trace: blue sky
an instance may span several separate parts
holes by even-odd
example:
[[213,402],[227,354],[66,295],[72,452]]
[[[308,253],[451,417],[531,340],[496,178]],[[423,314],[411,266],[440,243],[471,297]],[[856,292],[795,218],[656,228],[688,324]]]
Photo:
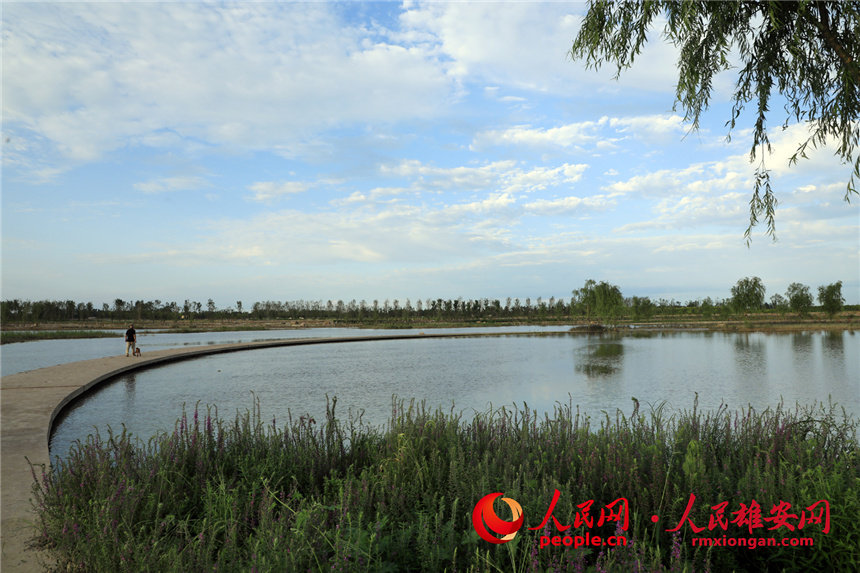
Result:
[[2,298],[90,300],[213,300],[219,308],[268,300],[566,297],[590,278],[617,283],[625,294],[671,299],[726,298],[739,277],[761,276],[769,297],[797,281],[816,288],[840,279],[848,303],[860,303],[860,210],[842,199],[851,169],[824,147],[790,169],[788,159],[807,131],[801,124],[778,129],[784,119],[779,104],[771,120],[773,152],[766,160],[779,201],[776,243],[758,227],[748,248],[744,241],[754,168],[749,159],[750,134],[743,122],[726,141],[733,75],[717,77],[712,105],[695,133],[673,109],[676,51],[655,34],[633,68],[614,81],[612,68],[594,72],[567,55],[586,5],[579,3],[27,3],[3,2]]

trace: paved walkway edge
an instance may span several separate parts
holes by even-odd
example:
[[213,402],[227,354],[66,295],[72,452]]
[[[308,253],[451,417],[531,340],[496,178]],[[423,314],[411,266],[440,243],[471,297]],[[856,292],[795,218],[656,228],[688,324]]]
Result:
[[49,440],[55,421],[64,408],[80,396],[109,380],[132,371],[188,359],[221,353],[289,346],[387,340],[521,335],[528,334],[562,334],[558,332],[525,333],[521,332],[476,332],[450,334],[432,333],[322,338],[304,338],[238,343],[156,351],[144,354],[144,358],[133,358],[122,355],[64,364],[15,374],[0,378],[0,545],[2,552],[0,567],[4,573],[10,571],[25,573],[45,571],[50,557],[28,548],[28,542],[34,537],[36,516],[32,503],[34,481],[30,463],[38,474],[42,466],[50,468]]

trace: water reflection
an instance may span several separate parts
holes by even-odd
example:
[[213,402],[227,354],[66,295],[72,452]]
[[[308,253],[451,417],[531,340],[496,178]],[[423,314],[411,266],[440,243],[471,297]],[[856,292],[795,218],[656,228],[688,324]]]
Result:
[[589,378],[597,378],[612,375],[620,371],[623,361],[624,347],[619,336],[611,342],[599,342],[595,344],[591,344],[576,352],[579,356],[575,366],[576,371],[585,375]]
[[133,411],[136,392],[137,378],[137,373],[131,372],[124,377],[125,397],[125,404],[127,411]]
[[790,333],[793,350],[803,355],[808,354],[812,347],[813,341],[813,334],[806,332]]
[[829,331],[824,334],[822,342],[824,350],[833,358],[840,358],[844,356],[844,338],[842,332],[835,332]]
[[[825,366],[824,370],[827,378],[837,384],[850,378],[851,374],[849,368],[846,363],[845,342],[845,338],[841,332],[825,332],[822,338],[822,361]],[[854,390],[860,395],[860,384]]]

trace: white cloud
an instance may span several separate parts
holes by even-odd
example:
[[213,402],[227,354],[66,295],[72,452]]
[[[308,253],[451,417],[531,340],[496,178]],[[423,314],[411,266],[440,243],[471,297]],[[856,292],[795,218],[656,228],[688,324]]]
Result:
[[[404,28],[415,33],[451,60],[450,73],[457,78],[474,78],[492,85],[505,85],[546,93],[586,95],[597,86],[606,86],[615,69],[607,69],[596,73],[585,69],[584,63],[570,61],[569,52],[587,7],[585,3],[480,2],[470,3],[444,3],[411,4],[401,17]],[[658,38],[663,23],[659,22],[654,38],[646,45],[635,66],[606,88],[611,91],[630,89],[671,92],[676,80],[677,50]]]
[[176,176],[156,179],[145,182],[134,184],[134,188],[139,191],[150,194],[168,192],[194,190],[209,186],[209,184],[204,178],[197,176]]
[[515,203],[515,199],[508,193],[495,193],[483,200],[460,204],[453,204],[443,209],[443,213],[448,216],[458,217],[468,215],[486,214],[506,209]]
[[545,128],[520,125],[504,129],[483,131],[476,135],[470,147],[474,150],[480,150],[490,146],[517,145],[536,147],[552,146],[566,148],[578,148],[593,147],[598,149],[615,148],[617,143],[625,137],[631,137],[650,142],[665,142],[674,137],[678,141],[690,128],[685,125],[681,116],[664,114],[650,114],[646,115],[625,117],[611,117],[604,116],[595,121],[585,121]]
[[501,179],[503,188],[509,192],[531,192],[543,190],[549,187],[575,183],[581,179],[588,166],[587,164],[565,164],[554,168],[542,167],[536,167],[528,171],[512,170],[502,175]]
[[284,181],[280,182],[270,181],[261,181],[251,185],[247,188],[254,192],[253,200],[258,201],[268,201],[286,195],[301,193],[307,190],[309,187],[307,183],[298,181]]
[[430,117],[442,111],[453,86],[443,64],[421,48],[363,42],[360,31],[343,26],[329,4],[229,4],[224,7],[198,3],[110,4],[10,4],[4,7],[4,115],[9,129],[23,137],[30,133],[46,138],[62,156],[79,161],[92,161],[132,140],[143,144],[163,142],[158,135],[168,132],[218,145],[255,148],[287,147],[305,140],[311,133],[353,123]]
[[602,210],[616,205],[617,201],[604,195],[594,195],[596,196],[585,197],[569,196],[550,200],[542,199],[531,202],[524,205],[525,211],[532,214],[546,216],[563,215],[577,213],[579,214],[597,210]]
[[383,175],[392,176],[400,176],[414,179],[419,186],[425,188],[470,190],[485,189],[490,188],[502,173],[509,171],[516,165],[516,161],[499,161],[476,167],[467,166],[449,167],[437,167],[425,164],[418,160],[404,160],[393,166],[385,165],[381,166],[380,171]]
[[383,175],[405,177],[411,180],[415,188],[433,190],[456,190],[460,191],[499,190],[505,193],[532,192],[564,184],[572,184],[580,180],[589,166],[585,164],[573,164],[565,163],[556,167],[547,167],[537,166],[525,171],[513,160],[498,161],[479,166],[438,167],[425,164],[417,160],[405,160],[395,165],[384,165],[379,169]]
[[501,145],[552,146],[567,147],[582,146],[596,142],[598,138],[595,132],[608,121],[605,117],[597,121],[586,121],[550,128],[536,128],[529,126],[517,126],[506,129],[486,131],[477,134],[472,143],[472,149],[480,149],[493,145]]
[[611,118],[608,125],[621,134],[629,133],[639,138],[648,140],[663,139],[672,136],[679,136],[689,131],[689,126],[683,123],[683,118],[677,115],[658,114],[617,118]]

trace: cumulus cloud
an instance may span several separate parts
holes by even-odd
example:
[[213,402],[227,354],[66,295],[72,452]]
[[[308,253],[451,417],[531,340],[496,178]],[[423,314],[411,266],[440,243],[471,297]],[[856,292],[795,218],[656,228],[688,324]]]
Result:
[[530,125],[519,125],[503,129],[489,130],[477,133],[470,147],[475,150],[485,149],[491,146],[514,146],[606,149],[616,147],[616,143],[627,137],[631,137],[648,142],[663,142],[672,137],[680,139],[689,129],[681,116],[664,114],[650,114],[641,116],[619,117],[604,116],[599,119],[572,123],[551,127],[534,127]]
[[223,6],[196,3],[132,4],[12,4],[4,7],[4,116],[9,128],[21,136],[45,138],[62,157],[89,162],[133,140],[146,145],[167,132],[217,145],[256,149],[290,145],[320,131],[353,123],[433,116],[443,109],[453,85],[442,62],[420,48],[365,41],[360,30],[344,26],[332,4],[230,4]]
[[593,211],[602,210],[617,205],[616,200],[604,195],[596,195],[587,197],[569,196],[556,199],[543,199],[534,201],[524,205],[524,210],[529,213],[537,215],[546,216],[577,214],[582,214]]
[[495,162],[475,167],[470,166],[440,167],[429,165],[417,160],[404,160],[394,165],[382,165],[379,170],[383,176],[398,176],[413,180],[418,186],[427,188],[471,190],[489,188],[498,178],[500,174],[513,169],[516,164],[513,160]]
[[485,131],[477,134],[472,143],[472,149],[480,149],[493,145],[555,146],[564,147],[582,146],[594,143],[598,140],[597,130],[608,122],[608,118],[604,117],[597,121],[586,121],[548,128],[537,128],[529,126],[516,126],[500,130]]
[[405,160],[397,164],[381,166],[380,170],[383,175],[402,177],[412,182],[414,188],[420,189],[472,191],[479,190],[499,190],[506,193],[531,192],[545,189],[552,186],[575,183],[580,180],[587,169],[589,164],[574,164],[566,163],[553,167],[535,166],[529,169],[523,169],[516,161],[510,160],[493,162],[477,166],[440,167],[426,164],[418,160]]
[[612,90],[630,89],[671,92],[676,81],[677,50],[657,37],[662,26],[659,22],[653,40],[647,43],[633,68],[627,71],[618,82],[607,82],[615,71],[608,68],[597,72],[587,70],[582,62],[571,62],[569,52],[587,6],[579,3],[451,3],[418,3],[409,5],[401,17],[402,27],[436,49],[452,62],[448,72],[456,78],[477,78],[493,86],[504,85],[548,93],[585,95],[598,86]]
[[685,124],[682,117],[677,115],[653,114],[649,115],[617,118],[609,118],[609,126],[621,134],[631,134],[639,138],[651,140],[658,139],[664,139],[669,136],[678,136],[690,130],[689,126]]

